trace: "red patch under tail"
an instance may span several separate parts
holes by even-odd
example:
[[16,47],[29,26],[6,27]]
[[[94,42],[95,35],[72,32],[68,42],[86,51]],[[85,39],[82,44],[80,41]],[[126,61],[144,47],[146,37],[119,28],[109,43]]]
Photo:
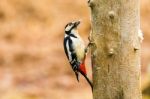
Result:
[[80,70],[86,75],[87,75],[85,65],[84,61],[83,63],[80,64]]

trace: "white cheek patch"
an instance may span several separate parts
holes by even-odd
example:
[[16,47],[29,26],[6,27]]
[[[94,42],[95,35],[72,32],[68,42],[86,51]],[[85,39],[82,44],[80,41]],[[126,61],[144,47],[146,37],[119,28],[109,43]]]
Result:
[[67,26],[65,30],[65,31],[69,31],[72,27],[73,26]]

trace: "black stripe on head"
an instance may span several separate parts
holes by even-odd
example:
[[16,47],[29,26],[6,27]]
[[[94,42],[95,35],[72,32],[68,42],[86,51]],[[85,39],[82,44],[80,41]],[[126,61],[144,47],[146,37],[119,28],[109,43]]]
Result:
[[[68,23],[65,27],[65,33],[69,35],[73,29],[77,28],[77,27],[80,23],[80,21],[76,21]],[[69,26],[70,28],[67,30],[67,29]]]
[[68,23],[65,27],[66,29],[67,26],[72,24],[72,22]]
[[[69,23],[65,26],[65,33],[69,35],[71,33],[72,29],[74,28],[73,23],[71,22]],[[66,28],[70,26],[71,28],[69,30],[66,31]],[[71,26],[72,26],[72,27]]]

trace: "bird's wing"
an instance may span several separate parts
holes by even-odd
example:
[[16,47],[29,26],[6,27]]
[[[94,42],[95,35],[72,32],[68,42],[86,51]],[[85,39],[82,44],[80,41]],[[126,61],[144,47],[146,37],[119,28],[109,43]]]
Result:
[[65,53],[68,59],[69,59],[69,49],[68,42],[68,38],[67,36],[64,40],[64,45],[63,43],[64,47]]

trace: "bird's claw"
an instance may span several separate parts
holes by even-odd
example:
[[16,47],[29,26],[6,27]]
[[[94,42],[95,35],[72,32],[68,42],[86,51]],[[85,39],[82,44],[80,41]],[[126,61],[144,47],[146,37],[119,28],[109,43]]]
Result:
[[94,42],[90,39],[92,38],[88,37],[89,42],[88,46],[90,46],[94,44]]

